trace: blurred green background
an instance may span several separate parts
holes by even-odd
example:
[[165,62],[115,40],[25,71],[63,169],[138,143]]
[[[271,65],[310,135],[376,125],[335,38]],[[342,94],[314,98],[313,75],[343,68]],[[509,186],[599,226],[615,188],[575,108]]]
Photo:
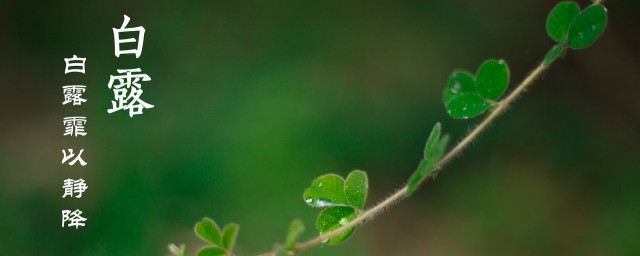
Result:
[[[441,120],[445,131],[458,140],[480,120],[459,121],[448,118],[441,103],[441,91],[450,72],[457,67],[473,71],[486,58],[504,58],[511,65],[512,87],[533,68],[553,44],[544,31],[546,15],[558,1],[468,1],[440,1],[42,1],[3,1],[0,10],[0,121],[0,203],[0,255],[165,255],[168,242],[185,243],[192,254],[201,243],[190,231],[195,222],[208,215],[220,223],[236,222],[241,225],[237,251],[242,256],[266,251],[284,238],[289,221],[300,216],[308,227],[304,238],[314,237],[314,217],[319,211],[304,204],[301,193],[317,175],[332,172],[344,175],[354,168],[368,171],[370,178],[369,206],[403,184],[417,164],[428,132],[434,123]],[[345,245],[310,249],[305,255],[640,255],[640,89],[640,32],[640,1],[622,0],[608,3],[610,21],[604,36],[589,49],[570,52],[458,159],[411,198],[359,229]],[[156,107],[133,119],[123,112],[108,115],[112,93],[106,85],[117,69],[139,67],[153,79],[145,84],[142,98]],[[141,59],[114,56],[112,28],[121,26],[123,13],[131,16],[130,26],[145,26],[147,33]],[[61,106],[63,84],[86,84],[88,102],[79,107]],[[82,209],[89,220],[83,230],[60,229],[61,209]],[[88,137],[63,137],[62,117],[86,115]],[[83,177],[90,186],[82,199],[62,199],[62,180]],[[61,166],[61,148],[84,148],[85,168]],[[87,59],[87,74],[64,74],[64,58],[76,54]]]

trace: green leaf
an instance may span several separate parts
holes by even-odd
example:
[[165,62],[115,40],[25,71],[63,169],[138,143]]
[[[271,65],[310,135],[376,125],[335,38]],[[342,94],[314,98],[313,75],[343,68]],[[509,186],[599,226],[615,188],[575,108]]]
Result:
[[558,43],[566,36],[573,21],[577,17],[580,12],[580,8],[576,2],[561,2],[556,5],[549,14],[547,18],[546,26],[547,34]]
[[335,174],[325,174],[313,180],[311,186],[304,191],[303,196],[304,199],[307,204],[313,207],[325,207],[341,205],[349,205],[349,204],[344,191],[344,186],[345,182],[343,178]]
[[491,105],[478,95],[474,94],[463,94],[463,95],[456,97],[449,102],[446,107],[448,113],[452,118],[459,119],[466,119],[477,116],[482,113]]
[[449,141],[449,137],[450,136],[446,135],[442,137],[437,146],[434,150],[434,152],[431,159],[428,160],[432,161],[435,164],[440,161],[440,160],[444,155],[447,146]]
[[197,255],[198,256],[225,256],[226,252],[225,250],[219,247],[216,247],[211,246],[207,247],[201,248]]
[[348,176],[345,182],[344,191],[348,201],[350,205],[355,207],[359,209],[363,209],[366,201],[368,190],[368,178],[366,172],[359,170],[353,170]]
[[223,233],[222,242],[223,247],[225,248],[229,251],[233,251],[234,246],[238,235],[239,229],[239,225],[234,223],[230,223],[225,226]]
[[454,71],[450,76],[448,80],[447,86],[445,88],[443,92],[443,102],[445,106],[455,97],[460,95],[464,93],[476,93],[474,79],[472,75],[465,71]]
[[433,166],[431,162],[425,159],[422,159],[419,164],[417,168],[411,176],[408,181],[407,186],[407,190],[405,193],[405,197],[408,197],[415,192],[415,191],[420,185],[431,171],[433,170]]
[[433,150],[435,147],[440,138],[441,129],[441,125],[439,122],[434,125],[426,143],[424,153],[424,158],[427,159],[432,155]]
[[569,47],[573,49],[580,49],[588,47],[596,41],[601,35],[603,33],[607,23],[607,11],[605,7],[601,5],[594,5],[581,12],[574,20],[569,29],[568,40]]
[[219,228],[215,222],[212,219],[204,217],[202,221],[196,223],[194,230],[197,236],[206,242],[216,245],[221,246],[222,244],[222,234]]
[[304,232],[305,228],[303,222],[299,219],[294,219],[291,223],[289,227],[287,237],[284,246],[285,249],[290,251],[295,249],[295,246],[298,240],[300,235]]
[[503,95],[507,88],[509,80],[509,70],[505,61],[501,60],[487,60],[481,64],[476,74],[475,86],[478,93],[481,97],[495,100],[496,99]]
[[[324,209],[318,216],[316,222],[316,226],[321,235],[331,231],[339,228],[348,223],[356,218],[355,210],[351,207],[339,206]],[[332,245],[336,245],[342,242],[351,236],[356,227],[352,227],[337,235],[323,242]]]
[[545,66],[547,66],[553,62],[556,59],[566,52],[566,43],[564,44],[558,44],[554,45],[550,51],[549,51],[545,57],[544,62],[543,62]]
[[434,147],[433,152],[429,157],[422,160],[419,164],[417,168],[409,179],[407,183],[407,190],[405,193],[405,197],[408,197],[415,192],[415,191],[426,179],[432,175],[436,165],[440,160],[444,154],[447,145],[449,140],[449,137],[445,135],[442,139],[438,141],[436,146]]

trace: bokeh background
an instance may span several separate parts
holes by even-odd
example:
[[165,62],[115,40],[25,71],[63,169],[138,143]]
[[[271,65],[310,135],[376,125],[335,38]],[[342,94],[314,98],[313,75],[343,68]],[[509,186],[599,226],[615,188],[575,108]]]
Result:
[[[167,243],[185,243],[192,255],[201,244],[192,233],[192,225],[206,215],[221,223],[235,222],[241,225],[237,254],[249,255],[269,250],[274,242],[283,241],[289,221],[299,216],[308,227],[304,239],[315,236],[314,217],[319,211],[304,205],[301,194],[315,176],[331,171],[343,175],[356,168],[368,171],[370,178],[369,206],[402,185],[416,166],[430,128],[438,120],[453,138],[460,139],[479,119],[464,121],[448,119],[441,102],[441,91],[451,70],[461,68],[473,71],[486,58],[504,58],[511,65],[512,87],[534,67],[552,45],[544,30],[546,15],[558,1],[445,0],[437,1],[5,1],[0,9],[0,184],[0,255],[165,255]],[[412,197],[361,228],[345,245],[310,249],[305,255],[640,255],[640,78],[640,32],[640,1],[618,0],[607,3],[611,20],[603,37],[589,49],[570,52],[458,159]],[[157,107],[131,119],[126,113],[106,114],[113,94],[106,86],[115,69],[139,67],[153,79],[144,85],[143,99]],[[112,29],[121,25],[123,13],[131,16],[130,26],[143,25],[147,31],[142,58],[114,57]],[[61,106],[63,84],[86,84],[88,102],[79,107]],[[86,115],[88,137],[63,137],[62,117]],[[78,231],[60,228],[61,209],[82,209],[89,225]],[[84,178],[90,186],[82,199],[62,199],[62,181],[67,178]],[[84,148],[85,168],[60,165],[62,148]],[[87,59],[87,74],[64,74],[64,58],[76,54]]]

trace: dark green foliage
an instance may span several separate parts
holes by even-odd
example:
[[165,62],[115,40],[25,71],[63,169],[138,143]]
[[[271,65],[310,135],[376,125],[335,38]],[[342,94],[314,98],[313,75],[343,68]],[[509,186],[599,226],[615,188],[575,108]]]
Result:
[[574,19],[577,17],[580,12],[580,8],[578,4],[574,2],[560,2],[554,7],[547,17],[546,28],[547,33],[551,38],[557,42],[560,42],[564,40]]
[[[583,49],[593,44],[603,33],[607,23],[607,11],[605,7],[601,5],[594,5],[587,8],[581,12],[578,4],[574,2],[562,2],[557,4],[548,16],[546,25],[547,33],[550,37],[558,43],[561,49],[566,45],[572,49]],[[546,63],[558,56],[550,53],[545,60]]]
[[607,23],[607,12],[606,8],[600,5],[596,5],[588,8],[583,11],[576,17],[568,31],[568,45],[573,49],[583,49],[593,44],[603,33]]
[[[331,231],[339,228],[343,226],[356,218],[355,209],[351,207],[339,206],[331,207],[324,210],[318,215],[316,222],[316,226],[321,235]],[[325,241],[325,243],[333,245],[339,244],[351,236],[356,227],[351,227],[345,231]]]
[[[346,181],[338,175],[334,174],[327,174],[314,179],[310,187],[306,189],[303,195],[305,202],[312,207],[328,207],[321,212],[317,218],[316,222],[316,226],[321,235],[339,228],[357,217],[357,213],[363,209],[365,204],[368,191],[368,178],[365,172],[358,170],[354,170],[348,175]],[[333,245],[338,244],[348,238],[355,229],[354,227],[324,242]]]
[[470,73],[459,71],[454,71],[450,77],[448,83],[443,92],[443,100],[446,109],[449,116],[455,119],[467,119],[481,114],[489,108],[496,99],[503,95],[507,88],[509,80],[509,70],[507,64],[502,60],[487,60],[479,67],[475,79]]

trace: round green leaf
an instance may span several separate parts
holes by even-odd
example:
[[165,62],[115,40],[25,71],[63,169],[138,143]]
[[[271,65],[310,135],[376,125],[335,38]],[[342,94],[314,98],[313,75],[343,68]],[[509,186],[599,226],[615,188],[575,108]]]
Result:
[[299,237],[304,231],[305,229],[303,222],[299,219],[294,219],[291,223],[289,227],[286,240],[284,244],[284,249],[289,250],[294,250]]
[[368,178],[366,172],[358,170],[355,170],[350,173],[346,179],[344,188],[345,194],[350,205],[363,210],[365,204],[368,190]]
[[217,247],[204,247],[198,252],[197,256],[225,256],[226,252],[224,249]]
[[489,103],[479,96],[474,94],[466,94],[456,97],[447,104],[446,108],[448,113],[452,118],[459,119],[465,119],[476,116],[482,113],[489,107]]
[[197,236],[206,242],[216,245],[221,246],[222,244],[222,234],[219,228],[215,222],[212,219],[204,217],[200,222],[196,223],[194,230]]
[[233,251],[234,246],[238,235],[239,229],[239,225],[234,223],[233,223],[226,225],[223,232],[223,239],[222,237],[223,247],[225,248],[229,251]]
[[604,31],[607,23],[607,12],[606,8],[600,5],[595,5],[586,9],[577,16],[569,29],[568,40],[569,47],[573,49],[580,49],[585,48],[593,44]]
[[[324,210],[318,215],[316,222],[316,226],[321,235],[333,230],[339,228],[348,223],[356,218],[355,210],[351,207],[339,206],[331,207]],[[322,242],[333,245],[339,244],[351,236],[356,227],[353,227],[346,230],[340,234]]]
[[546,26],[547,34],[553,39],[559,43],[568,32],[569,28],[573,21],[580,12],[580,8],[576,2],[561,2],[556,5],[549,14],[547,18]]
[[463,71],[454,71],[450,76],[448,80],[447,86],[445,88],[443,92],[443,102],[446,106],[451,99],[464,93],[474,93],[476,92],[475,88],[474,79],[472,75],[467,72]]
[[314,179],[310,187],[305,190],[303,194],[303,198],[307,204],[313,207],[325,207],[341,205],[349,205],[348,201],[345,195],[344,188],[345,182],[343,178],[335,174],[326,174]]
[[478,93],[482,97],[494,100],[500,97],[506,91],[509,80],[509,70],[505,61],[501,60],[487,60],[481,64],[476,74],[475,86]]

